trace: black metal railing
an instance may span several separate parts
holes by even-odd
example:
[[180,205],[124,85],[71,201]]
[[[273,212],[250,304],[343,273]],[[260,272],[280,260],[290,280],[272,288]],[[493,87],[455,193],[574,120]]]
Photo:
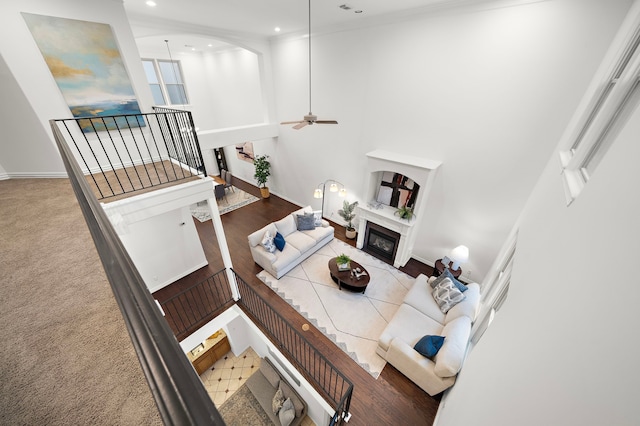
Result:
[[153,113],[147,113],[53,120],[51,124],[56,126],[70,147],[88,180],[93,191],[98,199],[105,199],[169,183],[181,181],[207,175],[190,111],[164,110]]
[[234,271],[240,297],[237,303],[257,324],[261,325],[266,334],[278,347],[323,397],[336,410],[330,424],[340,425],[348,414],[353,390],[353,385],[345,375],[339,370],[298,331],[293,327],[260,295]]
[[58,121],[52,119],[50,123],[56,143],[68,174],[70,181],[101,260],[102,264],[132,341],[135,350],[164,424],[189,425],[225,425],[223,420],[195,371],[162,315],[145,284],[92,190],[70,148],[66,143]]
[[233,296],[225,268],[205,280],[186,289],[163,302],[159,302],[165,314],[165,318],[179,341],[187,337],[234,303]]
[[154,106],[153,111],[159,114],[166,114],[160,125],[161,130],[167,144],[170,157],[181,162],[185,162],[191,167],[201,172],[205,172],[204,160],[200,149],[194,124],[191,113],[187,111],[164,107]]

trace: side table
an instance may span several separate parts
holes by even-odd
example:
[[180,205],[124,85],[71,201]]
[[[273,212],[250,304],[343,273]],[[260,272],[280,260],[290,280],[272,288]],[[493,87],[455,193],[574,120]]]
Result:
[[[434,275],[437,276],[441,275],[444,272],[445,266],[442,261],[442,259],[438,259],[435,263],[434,270]],[[460,267],[456,270],[455,271],[451,269],[453,262],[449,262],[449,265],[446,266],[454,277],[456,279],[461,275],[462,271]]]

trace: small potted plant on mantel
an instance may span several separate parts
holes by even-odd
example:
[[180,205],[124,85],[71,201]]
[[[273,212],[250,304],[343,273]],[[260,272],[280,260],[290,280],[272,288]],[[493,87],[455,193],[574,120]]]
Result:
[[343,203],[343,209],[338,210],[338,214],[347,222],[345,234],[346,238],[350,239],[354,239],[356,236],[356,230],[353,226],[352,222],[356,215],[354,211],[356,206],[358,205],[358,201],[354,201],[353,203],[349,203],[346,199]]
[[337,256],[336,260],[337,266],[339,271],[345,271],[350,270],[350,261],[351,261],[350,257],[343,253],[338,256]]
[[260,187],[260,191],[263,198],[269,198],[270,194],[269,189],[266,185],[266,183],[270,175],[270,169],[271,165],[268,159],[268,155],[260,155],[255,157],[253,163],[255,168],[255,172],[254,177]]
[[414,213],[412,208],[405,206],[401,206],[403,207],[398,208],[395,213],[397,215],[402,219],[409,221],[413,218]]

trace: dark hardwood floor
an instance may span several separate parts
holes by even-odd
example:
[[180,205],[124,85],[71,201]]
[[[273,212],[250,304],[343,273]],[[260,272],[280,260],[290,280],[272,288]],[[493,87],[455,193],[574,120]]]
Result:
[[[354,383],[354,389],[350,411],[352,415],[348,425],[428,425],[433,423],[441,396],[431,397],[391,366],[387,364],[377,380],[367,373],[318,330],[311,326],[309,330],[304,332],[306,337]],[[222,221],[233,264],[233,268],[244,280],[255,288],[296,328],[300,331],[307,320],[291,307],[275,293],[261,282],[256,276],[262,269],[252,260],[247,240],[249,234],[275,220],[278,220],[300,207],[275,196],[267,198],[222,215]],[[173,284],[154,293],[154,297],[161,302],[189,286],[205,279],[212,274],[224,268],[213,227],[210,221],[202,223],[194,219],[209,265],[195,272]],[[433,268],[411,259],[402,270],[412,276],[416,276],[420,273],[431,274]],[[259,189],[234,177],[235,186],[260,198]],[[334,224],[336,237],[355,247],[355,240],[347,240],[344,235],[344,227]]]

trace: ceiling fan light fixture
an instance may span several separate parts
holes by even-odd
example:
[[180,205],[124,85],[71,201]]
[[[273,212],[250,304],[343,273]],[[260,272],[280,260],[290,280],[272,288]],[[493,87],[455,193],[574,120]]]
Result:
[[[308,63],[309,103],[309,113],[303,116],[303,120],[293,121],[281,122],[282,125],[289,124],[294,124],[293,129],[298,130],[308,125],[319,124],[338,124],[338,122],[334,120],[318,120],[316,115],[312,114],[311,101],[312,97],[311,84],[311,74],[312,70],[311,63],[311,0],[308,0],[308,21],[309,25],[308,42]],[[349,7],[344,5],[342,6]]]

